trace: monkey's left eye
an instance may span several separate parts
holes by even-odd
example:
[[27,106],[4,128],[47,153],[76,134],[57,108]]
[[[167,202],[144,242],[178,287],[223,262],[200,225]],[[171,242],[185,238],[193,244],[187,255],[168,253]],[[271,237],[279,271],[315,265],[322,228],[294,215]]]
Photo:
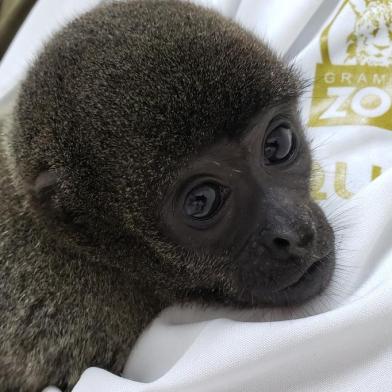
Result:
[[210,183],[204,183],[206,184],[199,185],[192,189],[187,195],[185,199],[183,208],[184,212],[188,217],[199,220],[205,220],[211,218],[219,209],[222,205],[223,201],[223,197],[224,191],[223,187],[218,184]]
[[291,129],[289,125],[284,124],[280,124],[268,132],[264,140],[263,148],[264,156],[264,161],[266,165],[271,165],[283,163],[288,161],[293,156],[296,146],[296,139],[294,133]]

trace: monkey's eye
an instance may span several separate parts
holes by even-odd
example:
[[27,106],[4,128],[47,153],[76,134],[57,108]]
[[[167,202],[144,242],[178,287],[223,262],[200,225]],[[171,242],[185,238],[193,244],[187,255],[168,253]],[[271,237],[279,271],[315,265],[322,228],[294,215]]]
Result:
[[211,218],[219,209],[222,205],[223,201],[224,188],[218,184],[210,183],[204,183],[193,188],[187,195],[185,199],[183,209],[185,214],[192,219],[203,220]]
[[279,164],[288,161],[292,157],[296,147],[296,141],[295,136],[293,132],[290,127],[286,124],[280,124],[268,132],[264,140],[263,148],[264,152],[264,164],[269,165]]

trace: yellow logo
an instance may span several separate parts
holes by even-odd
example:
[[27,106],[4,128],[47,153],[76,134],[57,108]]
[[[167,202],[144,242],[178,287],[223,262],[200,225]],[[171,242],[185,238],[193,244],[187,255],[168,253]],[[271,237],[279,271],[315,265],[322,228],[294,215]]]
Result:
[[334,17],[321,34],[321,47],[322,63],[317,64],[309,125],[315,127],[319,126],[365,124],[392,130],[392,0],[344,0]]

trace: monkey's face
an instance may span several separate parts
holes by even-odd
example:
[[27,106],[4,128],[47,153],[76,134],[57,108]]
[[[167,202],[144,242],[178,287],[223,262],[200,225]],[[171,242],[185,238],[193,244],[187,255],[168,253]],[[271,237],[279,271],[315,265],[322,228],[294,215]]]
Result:
[[334,234],[323,213],[309,196],[310,154],[296,113],[286,105],[280,105],[265,110],[254,118],[241,137],[222,139],[195,159],[189,161],[186,170],[182,171],[177,181],[168,193],[162,215],[165,231],[186,253],[179,251],[192,272],[190,285],[194,287],[191,296],[213,299],[234,305],[245,306],[294,304],[304,302],[322,291],[330,280],[334,264]]

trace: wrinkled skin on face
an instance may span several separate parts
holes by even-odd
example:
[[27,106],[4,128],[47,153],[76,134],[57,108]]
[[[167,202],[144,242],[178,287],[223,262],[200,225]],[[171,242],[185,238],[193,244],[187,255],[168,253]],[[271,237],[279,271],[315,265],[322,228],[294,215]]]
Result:
[[303,85],[295,69],[288,66],[262,42],[230,20],[190,4],[174,1],[147,0],[112,3],[77,18],[52,38],[34,62],[20,90],[12,120],[2,132],[0,172],[2,177],[0,213],[0,384],[3,391],[36,392],[51,384],[70,390],[87,366],[98,366],[119,374],[128,352],[143,329],[164,307],[194,301],[204,304],[220,304],[242,308],[302,303],[317,294],[328,284],[334,265],[334,242],[331,227],[309,196],[310,156],[295,106]]

